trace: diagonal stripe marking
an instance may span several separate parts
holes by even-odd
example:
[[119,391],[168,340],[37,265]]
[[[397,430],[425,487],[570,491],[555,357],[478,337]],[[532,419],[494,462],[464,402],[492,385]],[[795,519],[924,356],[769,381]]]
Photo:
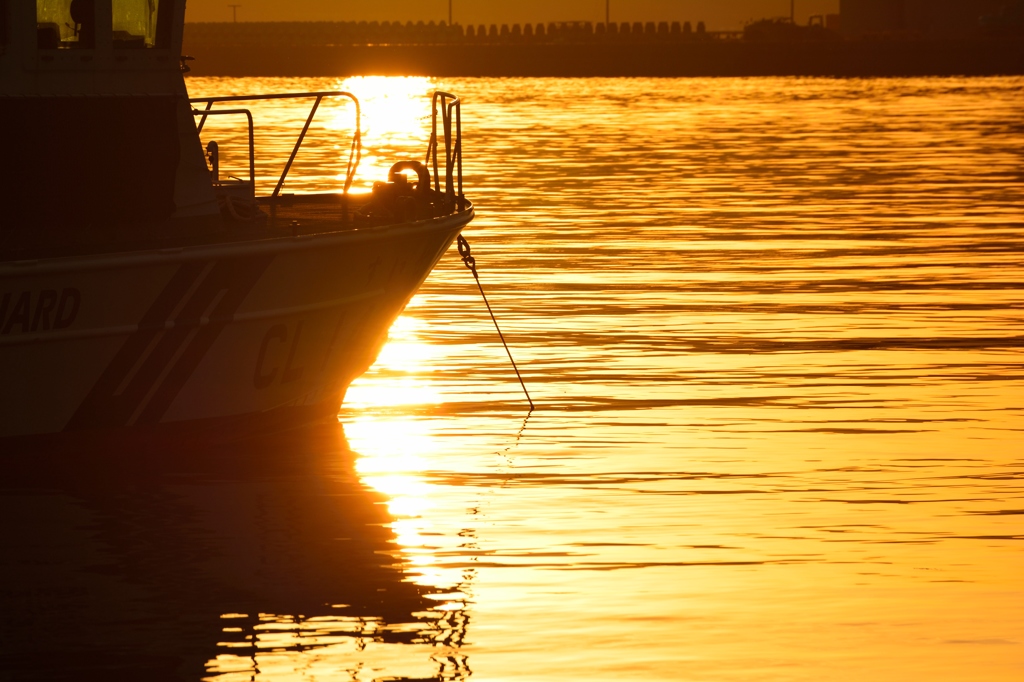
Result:
[[[121,396],[126,390],[165,335],[165,330],[161,330],[156,334],[114,393],[115,398]],[[215,265],[215,262],[210,262],[205,267],[186,292],[177,305],[164,320],[164,326],[175,320],[193,296]]]
[[[190,330],[186,338],[166,364],[154,383],[127,422],[128,427],[134,425],[157,392],[165,380],[201,329],[203,327],[197,326]],[[221,289],[208,306],[200,318],[208,318],[227,293],[228,289]]]

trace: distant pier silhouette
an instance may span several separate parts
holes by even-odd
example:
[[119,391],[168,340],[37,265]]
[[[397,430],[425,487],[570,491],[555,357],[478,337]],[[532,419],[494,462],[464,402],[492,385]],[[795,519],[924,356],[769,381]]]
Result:
[[450,25],[445,22],[261,22],[188,24],[185,33],[185,52],[197,58],[191,65],[194,75],[241,76],[317,76],[392,75],[521,77],[534,76],[852,76],[1007,75],[1024,74],[1024,39],[1020,33],[996,34],[979,32],[927,37],[883,33],[847,38],[838,31],[838,17],[815,17],[806,27],[784,19],[755,22],[742,31],[708,31],[702,21],[655,21],[623,23],[561,22],[530,24]]

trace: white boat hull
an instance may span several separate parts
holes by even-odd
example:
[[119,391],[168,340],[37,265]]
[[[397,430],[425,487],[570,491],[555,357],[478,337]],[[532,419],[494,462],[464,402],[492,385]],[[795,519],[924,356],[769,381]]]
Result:
[[0,438],[236,420],[245,417],[271,421],[271,415],[291,410],[304,415],[336,413],[348,385],[374,362],[393,322],[474,212],[470,209],[451,216],[405,224],[334,233],[185,248],[0,264]]

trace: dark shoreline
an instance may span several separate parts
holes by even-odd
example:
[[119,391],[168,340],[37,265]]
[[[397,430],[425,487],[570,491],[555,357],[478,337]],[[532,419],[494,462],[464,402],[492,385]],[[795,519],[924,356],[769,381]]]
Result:
[[189,64],[195,76],[332,77],[367,75],[407,75],[449,77],[683,77],[822,76],[831,77],[989,76],[998,75],[1024,75],[1024,40],[1012,38],[905,41],[832,41],[787,43],[732,41],[636,44],[499,44],[236,46],[186,41],[184,53],[197,58]]

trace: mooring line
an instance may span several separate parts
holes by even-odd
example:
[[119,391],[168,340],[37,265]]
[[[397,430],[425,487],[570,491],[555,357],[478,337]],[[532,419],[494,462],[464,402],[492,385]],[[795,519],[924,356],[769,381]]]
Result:
[[485,294],[476,269],[475,263],[475,259],[471,254],[470,245],[461,233],[458,237],[458,251],[466,267],[470,269],[478,286],[482,297],[512,365],[523,389],[529,403],[531,412],[535,409],[531,398],[511,353],[508,345],[501,331],[493,311]]

